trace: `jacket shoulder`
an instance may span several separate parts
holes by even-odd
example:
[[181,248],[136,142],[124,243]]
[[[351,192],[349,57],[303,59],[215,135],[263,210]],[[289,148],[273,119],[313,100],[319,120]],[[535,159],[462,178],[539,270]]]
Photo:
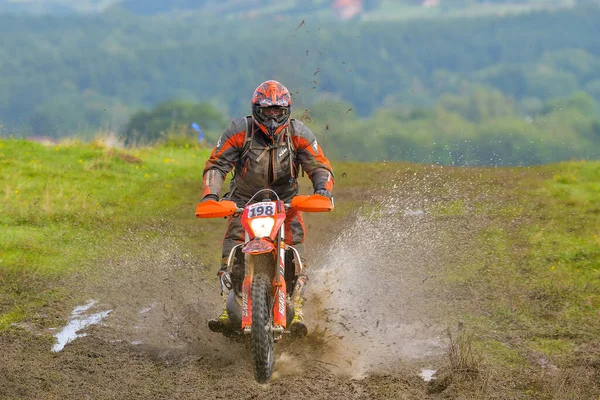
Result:
[[246,117],[241,117],[232,120],[226,130],[229,134],[234,134],[242,132],[246,132],[247,128]]
[[246,137],[246,122],[245,118],[236,118],[230,122],[228,126],[222,133],[215,147],[216,152],[218,153],[222,151],[222,149],[227,148],[231,146],[238,148],[242,148]]
[[292,136],[296,136],[305,139],[308,143],[312,143],[315,139],[315,137],[311,130],[302,122],[295,119],[291,119],[290,124],[292,127]]

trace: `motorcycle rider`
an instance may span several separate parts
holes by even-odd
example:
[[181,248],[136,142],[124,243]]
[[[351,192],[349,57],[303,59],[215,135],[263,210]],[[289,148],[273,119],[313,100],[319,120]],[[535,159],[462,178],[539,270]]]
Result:
[[[203,173],[203,200],[219,200],[219,194],[226,175],[234,168],[234,174],[226,198],[233,201],[241,208],[259,189],[269,188],[276,192],[280,199],[287,203],[298,193],[298,173],[300,165],[311,179],[315,195],[319,194],[330,198],[334,182],[332,169],[313,133],[301,122],[290,118],[292,106],[292,98],[287,88],[275,80],[269,80],[262,83],[255,89],[252,99],[252,116],[233,120],[221,135],[206,164]],[[304,245],[305,229],[301,212],[289,211],[285,221],[285,242],[297,249],[304,265]],[[219,273],[219,279],[227,270],[227,260],[233,247],[243,242],[246,237],[239,216],[231,216],[223,242],[221,266]],[[295,315],[289,330],[307,333],[303,320],[301,295],[294,301]],[[209,321],[209,328],[214,331],[222,331],[229,321],[225,306],[223,311],[219,317]]]

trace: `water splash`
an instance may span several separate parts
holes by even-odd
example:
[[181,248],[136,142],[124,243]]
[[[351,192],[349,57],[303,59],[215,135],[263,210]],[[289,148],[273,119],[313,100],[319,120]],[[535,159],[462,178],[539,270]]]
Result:
[[436,370],[426,369],[422,369],[421,371],[421,375],[422,379],[426,382],[428,382],[434,379],[434,375],[437,371]]
[[324,321],[333,334],[339,337],[348,359],[341,361],[352,365],[353,375],[361,376],[369,370],[400,358],[418,358],[433,354],[439,349],[440,342],[427,318],[425,309],[429,306],[424,287],[427,283],[429,266],[433,265],[431,240],[427,225],[417,222],[425,217],[421,213],[416,221],[413,215],[402,220],[381,218],[377,215],[361,216],[330,245],[325,265],[311,276],[312,291],[320,304],[317,319]]
[[337,359],[324,360],[338,365],[347,365],[346,372],[358,378],[373,370],[384,369],[399,360],[414,360],[437,356],[443,352],[436,293],[436,279],[445,249],[441,245],[441,237],[448,227],[429,212],[437,199],[429,193],[429,187],[433,185],[428,176],[425,184],[418,182],[408,191],[409,185],[403,185],[403,193],[398,186],[384,197],[378,199],[378,207],[367,206],[356,211],[330,242],[319,246],[316,259],[320,260],[310,272],[310,282],[307,288],[307,320],[315,321],[339,342]]

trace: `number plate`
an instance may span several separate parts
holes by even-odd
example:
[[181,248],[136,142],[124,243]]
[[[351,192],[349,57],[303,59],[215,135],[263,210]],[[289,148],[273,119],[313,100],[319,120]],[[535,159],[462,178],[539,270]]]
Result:
[[276,213],[276,202],[262,202],[254,204],[248,206],[248,217],[251,218],[266,216],[274,216]]

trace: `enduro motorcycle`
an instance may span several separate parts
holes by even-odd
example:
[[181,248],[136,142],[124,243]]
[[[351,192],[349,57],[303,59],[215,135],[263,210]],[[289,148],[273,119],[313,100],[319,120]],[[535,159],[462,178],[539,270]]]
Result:
[[302,196],[295,196],[289,204],[285,204],[272,189],[261,189],[241,209],[231,200],[216,201],[210,200],[198,204],[196,208],[196,218],[220,218],[241,214],[241,222],[245,232],[245,241],[232,249],[228,258],[227,271],[221,277],[221,289],[228,291],[226,306],[230,322],[224,334],[249,336],[253,356],[255,380],[262,383],[270,379],[274,366],[274,343],[282,339],[285,334],[306,334],[305,327],[303,332],[290,332],[289,328],[294,316],[294,300],[301,296],[306,278],[302,274],[302,264],[297,249],[285,243],[284,221],[287,213],[293,210],[307,212],[325,212],[332,211],[334,207],[333,200],[320,195]]

